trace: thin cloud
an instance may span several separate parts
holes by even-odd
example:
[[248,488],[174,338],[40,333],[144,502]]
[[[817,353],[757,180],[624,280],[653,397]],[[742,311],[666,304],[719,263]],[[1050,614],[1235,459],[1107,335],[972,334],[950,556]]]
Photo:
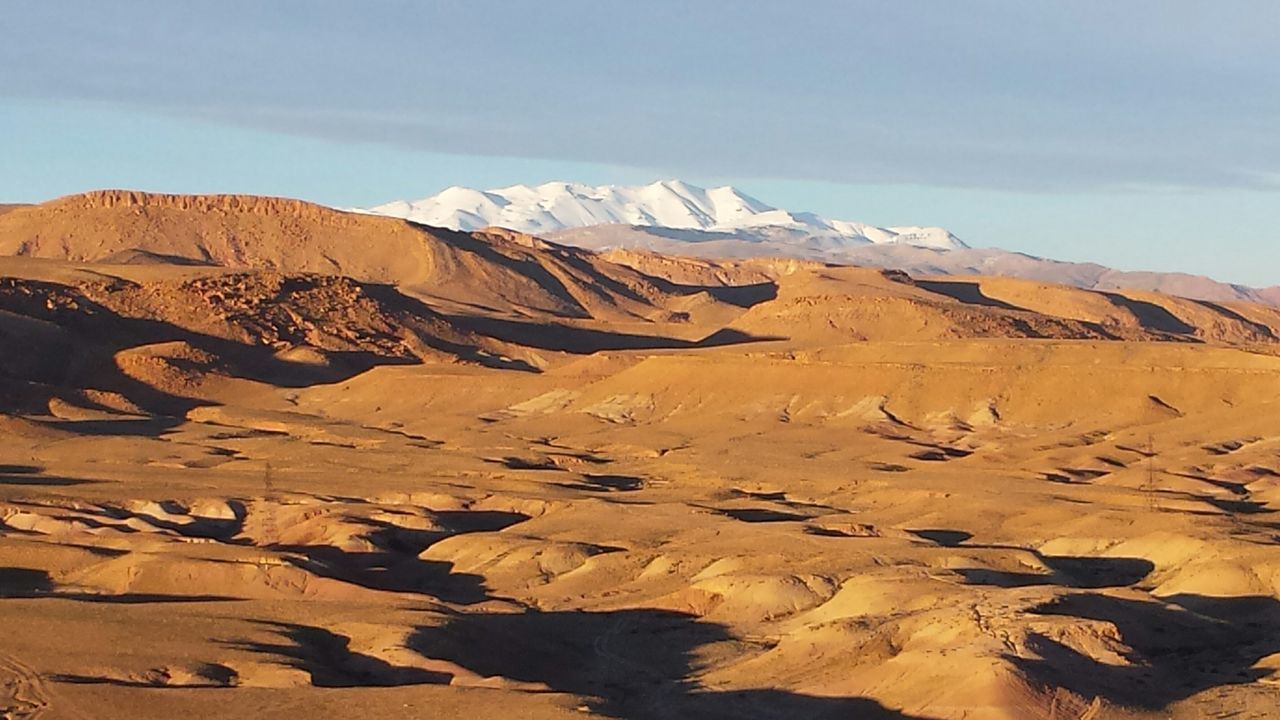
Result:
[[0,93],[11,96],[119,102],[150,110],[281,132],[450,153],[592,162],[691,175],[724,175],[1042,191],[1085,191],[1131,187],[1272,188],[1280,166],[1280,73],[1273,49],[1280,45],[1280,12],[1274,4],[1243,1],[1216,5],[1210,14],[1191,1],[1060,7],[999,2],[912,2],[814,2],[799,10],[752,2],[723,5],[657,2],[639,6],[608,3],[426,3],[250,2],[162,3],[19,2],[8,14],[24,28],[0,48]]

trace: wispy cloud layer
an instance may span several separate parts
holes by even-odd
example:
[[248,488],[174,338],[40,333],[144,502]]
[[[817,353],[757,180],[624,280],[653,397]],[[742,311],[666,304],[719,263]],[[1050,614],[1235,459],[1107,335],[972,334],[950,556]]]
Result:
[[605,2],[456,2],[212,1],[196,3],[16,0],[5,11],[16,29],[0,47],[0,94],[12,97],[103,100],[254,128],[463,154],[547,158],[650,168],[669,174],[743,176],[1051,191],[1154,187],[1273,187],[1280,170],[1280,7],[1271,2],[1240,0],[1209,4],[1182,0],[1047,4],[1011,0],[771,3]]

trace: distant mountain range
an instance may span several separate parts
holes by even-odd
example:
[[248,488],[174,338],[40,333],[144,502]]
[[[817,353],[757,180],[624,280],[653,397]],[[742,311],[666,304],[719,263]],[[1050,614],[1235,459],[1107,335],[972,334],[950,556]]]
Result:
[[999,249],[977,248],[938,249],[901,244],[860,245],[835,248],[815,238],[744,239],[734,234],[611,225],[602,225],[565,230],[544,236],[553,242],[602,251],[614,249],[637,250],[710,258],[785,257],[839,264],[898,269],[914,275],[974,275],[1011,277],[1070,285],[1091,290],[1137,289],[1154,291],[1210,302],[1241,301],[1280,305],[1280,286],[1260,289],[1217,281],[1204,276],[1183,273],[1119,271],[1096,263],[1063,262]]
[[522,185],[485,191],[455,186],[419,201],[394,201],[362,212],[408,219],[422,224],[468,231],[494,225],[543,237],[554,242],[597,250],[626,249],[714,258],[740,258],[772,256],[898,269],[914,274],[1010,276],[1097,290],[1127,288],[1156,291],[1210,302],[1243,301],[1280,305],[1280,287],[1252,288],[1185,273],[1119,271],[1099,264],[1057,261],[999,249],[973,249],[943,228],[910,226],[884,228],[852,221],[830,220],[811,213],[786,211],[766,204],[732,187],[705,189],[673,179],[642,186],[592,186],[559,182],[534,187]]
[[396,201],[369,209],[370,213],[404,218],[424,224],[466,231],[495,225],[530,234],[545,235],[574,228],[604,225],[617,225],[728,233],[747,241],[795,241],[820,242],[824,247],[839,248],[875,244],[902,244],[943,249],[960,249],[968,246],[942,227],[879,227],[852,221],[827,219],[811,213],[796,213],[773,207],[728,186],[706,189],[671,179],[642,186],[595,186],[558,182],[534,186],[520,185],[485,191],[453,186],[431,197],[415,201]]

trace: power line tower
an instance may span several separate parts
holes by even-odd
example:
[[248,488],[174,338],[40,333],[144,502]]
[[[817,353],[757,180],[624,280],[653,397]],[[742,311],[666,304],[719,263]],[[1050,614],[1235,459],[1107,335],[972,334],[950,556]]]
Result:
[[261,519],[258,545],[262,547],[278,544],[280,538],[276,515],[277,506],[279,501],[273,476],[272,464],[268,461],[265,466],[263,481],[263,496],[259,504],[261,508]]
[[1148,508],[1151,512],[1158,512],[1160,509],[1158,501],[1155,462],[1156,455],[1155,451],[1153,434],[1149,433],[1146,451],[1147,466],[1146,471],[1146,478],[1143,488]]

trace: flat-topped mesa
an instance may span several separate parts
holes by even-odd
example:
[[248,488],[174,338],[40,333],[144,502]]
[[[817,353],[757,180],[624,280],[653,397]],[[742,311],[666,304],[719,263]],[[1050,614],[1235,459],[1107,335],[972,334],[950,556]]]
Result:
[[177,194],[118,189],[104,189],[62,197],[47,204],[53,207],[83,209],[154,209],[293,217],[306,220],[353,225],[367,217],[296,199],[239,194]]

